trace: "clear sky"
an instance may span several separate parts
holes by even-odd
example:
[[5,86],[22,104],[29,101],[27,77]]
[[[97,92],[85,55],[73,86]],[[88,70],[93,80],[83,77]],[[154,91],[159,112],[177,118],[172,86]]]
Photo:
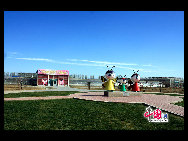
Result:
[[4,11],[4,72],[30,72],[34,73],[38,69],[69,70],[71,74],[95,75],[97,77],[100,75],[104,75],[107,70],[106,65],[111,67],[115,65],[114,71],[119,75],[130,77],[133,73],[133,69],[137,71],[138,69],[141,77],[161,77],[184,77],[184,11]]

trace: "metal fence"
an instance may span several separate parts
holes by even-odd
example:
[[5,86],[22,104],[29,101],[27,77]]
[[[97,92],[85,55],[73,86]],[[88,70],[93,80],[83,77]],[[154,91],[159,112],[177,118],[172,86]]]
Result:
[[19,78],[21,77],[17,78],[9,77],[11,78],[4,78],[4,84],[20,84],[21,80],[22,80],[23,85],[29,85],[36,86],[37,85],[36,81],[37,83],[37,79],[35,78]]

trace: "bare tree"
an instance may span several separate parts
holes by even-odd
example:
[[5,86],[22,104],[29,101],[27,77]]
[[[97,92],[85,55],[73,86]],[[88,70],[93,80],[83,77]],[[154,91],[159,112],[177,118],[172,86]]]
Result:
[[82,75],[82,79],[84,79],[84,75]]

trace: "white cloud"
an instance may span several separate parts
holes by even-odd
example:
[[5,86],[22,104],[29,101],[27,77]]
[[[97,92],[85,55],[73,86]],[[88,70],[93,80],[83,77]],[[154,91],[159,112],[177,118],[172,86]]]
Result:
[[62,61],[58,61],[50,59],[38,58],[15,58],[18,59],[24,60],[37,61],[42,61],[54,63],[63,64],[77,65],[84,66],[95,66],[102,67],[106,67],[106,66],[98,64],[92,64],[78,63],[66,62]]
[[42,61],[53,62],[53,60],[49,59],[37,58],[15,58],[18,59],[27,60],[38,61]]
[[[137,64],[131,64],[127,63],[115,62],[101,61],[92,61],[86,60],[72,59],[65,59],[71,61],[77,62],[81,61],[79,62],[91,62],[91,64],[87,64],[87,65],[92,66],[102,66],[106,67],[106,65],[113,65],[111,66],[115,65],[116,68],[119,68],[131,70],[138,70],[143,71],[144,69],[139,67],[139,65]],[[138,66],[136,68],[130,67],[125,67],[125,65],[130,66]]]
[[117,66],[114,67],[119,68],[131,70],[140,70],[141,71],[145,69],[140,68],[127,67],[121,66],[115,65]]
[[135,66],[139,64],[137,64],[123,63],[118,62],[114,62],[102,61],[92,61],[86,60],[72,59],[68,59],[66,60],[73,61],[77,61],[86,62],[90,62],[99,64],[110,65],[134,65]]
[[150,64],[146,65],[141,65],[144,66],[153,66]]
[[146,64],[141,66],[145,67],[149,67],[156,68],[159,66],[154,66],[151,64]]
[[[115,68],[119,68],[129,70],[133,70],[137,71],[137,70],[145,72],[153,72],[155,71],[146,70],[142,68],[141,69],[138,65],[135,69],[135,67],[127,67],[122,65],[129,65],[125,63],[114,62],[98,61],[81,60],[75,59],[67,59],[65,60],[73,61],[75,62],[71,62],[59,61],[50,59],[40,58],[15,58],[18,59],[26,60],[35,61],[42,61],[54,63],[61,64],[76,65],[81,66],[85,66],[100,67],[105,67],[106,69],[106,65],[113,65],[114,63],[115,67]],[[91,63],[78,63],[78,61],[85,62],[93,62]],[[132,63],[131,65],[133,65]],[[135,63],[134,65],[136,65]]]

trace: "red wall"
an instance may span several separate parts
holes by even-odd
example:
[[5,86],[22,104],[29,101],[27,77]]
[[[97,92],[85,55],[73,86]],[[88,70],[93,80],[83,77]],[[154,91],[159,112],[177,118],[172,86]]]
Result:
[[64,84],[67,85],[68,85],[68,76],[66,74],[64,77]]
[[[48,76],[43,74],[38,74],[38,85],[43,85],[42,79],[47,80],[48,78]],[[47,83],[48,83],[48,82],[47,81]]]
[[38,78],[48,78],[48,76],[46,75],[40,74],[39,73]]
[[[64,85],[68,85],[68,75],[54,75],[54,79],[58,79],[59,77],[59,81],[60,80],[64,79]],[[42,80],[42,79],[47,80],[48,79],[48,75],[40,74],[38,74],[38,85],[43,85]],[[49,75],[49,79],[53,79],[53,75]],[[47,83],[48,83],[48,82],[47,81]],[[59,83],[59,82],[58,81],[58,83]]]

